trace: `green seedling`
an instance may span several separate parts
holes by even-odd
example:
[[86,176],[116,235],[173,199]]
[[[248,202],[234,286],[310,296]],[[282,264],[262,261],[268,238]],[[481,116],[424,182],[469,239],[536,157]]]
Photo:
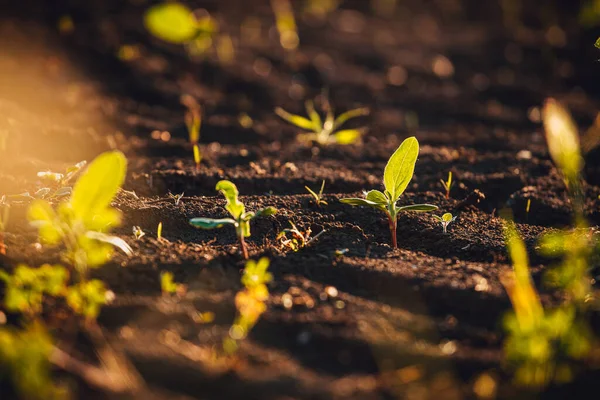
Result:
[[202,158],[200,150],[198,145],[196,144],[194,145],[193,146],[193,154],[195,165],[195,166],[197,173],[200,169],[200,165]]
[[184,196],[184,192],[183,192],[180,194],[175,195],[169,192],[168,195],[169,198],[173,200],[174,200],[175,205],[177,206],[179,205],[181,200]]
[[56,297],[64,295],[67,289],[66,285],[69,278],[69,273],[65,268],[59,265],[53,265],[45,264],[38,268],[32,268],[20,263],[14,270],[12,274],[8,274],[4,271],[0,269],[0,279],[6,284],[4,304],[8,312],[18,312],[32,317],[41,313],[42,309],[42,303],[44,295]]
[[71,286],[67,289],[67,293],[65,297],[68,305],[78,314],[83,316],[88,321],[95,321],[99,313],[102,306],[111,302],[114,298],[114,293],[106,288],[104,282],[95,279],[80,282],[75,285]]
[[102,153],[93,161],[77,181],[69,199],[60,203],[55,210],[46,200],[35,200],[29,207],[28,218],[32,225],[37,228],[42,242],[49,245],[63,244],[65,248],[63,255],[67,262],[78,272],[80,280],[85,280],[89,269],[99,267],[108,261],[112,254],[113,247],[117,247],[127,254],[131,254],[132,250],[126,242],[119,238],[108,234],[111,229],[120,223],[121,215],[119,211],[112,208],[110,204],[124,181],[126,170],[126,160],[123,154],[117,151]]
[[318,193],[318,194],[312,190],[307,186],[305,186],[305,188],[313,198],[317,206],[324,205],[328,205],[328,203],[323,199],[323,195],[325,183],[325,179],[324,181],[323,179],[321,187]]
[[434,218],[440,222],[442,226],[444,235],[445,234],[447,234],[447,227],[448,227],[450,223],[454,222],[458,216],[454,216],[450,213],[445,213],[440,217],[434,214]]
[[250,221],[261,216],[269,216],[274,214],[278,211],[273,207],[267,207],[254,212],[247,212],[243,203],[238,200],[239,193],[237,188],[232,182],[225,180],[217,182],[216,190],[221,192],[225,197],[227,202],[225,208],[230,214],[232,218],[213,219],[211,218],[194,218],[189,221],[192,226],[203,229],[211,229],[220,228],[226,225],[231,225],[235,228],[244,260],[249,258],[247,247],[245,242],[245,238],[250,236]]
[[171,272],[161,272],[160,276],[161,286],[161,290],[164,295],[171,294],[176,294],[182,295],[186,291],[186,286],[182,284],[175,283],[173,275]]
[[[288,248],[294,252],[311,244],[319,237],[327,231],[323,230],[313,237],[311,237],[312,231],[309,227],[304,232],[299,230],[293,222],[289,221],[290,227],[283,230],[278,234],[277,238],[281,243],[284,248]],[[288,237],[289,234],[292,237]]]
[[133,235],[137,241],[138,240],[141,239],[144,235],[145,237],[145,232],[138,226],[133,226],[132,231]]
[[292,114],[279,107],[275,108],[275,113],[284,120],[300,128],[311,132],[298,135],[298,139],[302,142],[315,142],[321,145],[338,144],[345,145],[354,143],[359,140],[366,130],[365,128],[355,129],[338,130],[348,121],[355,118],[368,115],[370,111],[366,108],[361,108],[350,110],[334,118],[333,110],[326,101],[327,114],[323,122],[321,116],[316,112],[313,101],[307,101],[305,104],[308,118]]
[[446,181],[442,180],[440,180],[440,182],[445,190],[445,198],[448,199],[450,198],[450,192],[453,185],[454,184],[453,179],[453,175],[451,171],[449,171],[447,180]]
[[262,314],[266,311],[267,307],[266,302],[269,297],[269,293],[267,285],[272,279],[272,274],[267,271],[270,263],[269,258],[263,257],[257,262],[253,260],[248,260],[245,266],[243,275],[241,279],[244,289],[237,293],[235,299],[235,303],[237,310],[237,316],[229,331],[229,336],[223,341],[223,347],[226,354],[232,354],[237,350],[239,341],[244,339],[255,325]]
[[366,206],[378,209],[386,213],[388,219],[392,242],[392,247],[397,249],[397,242],[396,235],[398,214],[403,211],[424,212],[436,211],[439,207],[428,204],[421,204],[402,206],[398,206],[397,202],[406,189],[413,177],[415,165],[419,151],[419,143],[415,137],[410,137],[404,141],[392,155],[388,161],[384,171],[383,181],[385,189],[384,193],[377,190],[372,190],[366,193],[364,199],[360,198],[345,198],[340,200],[341,202],[355,206]]
[[512,221],[507,221],[504,228],[507,247],[513,266],[513,270],[500,278],[513,305],[513,311],[505,316],[504,325],[507,335],[504,345],[505,356],[508,366],[514,370],[516,380],[519,384],[536,388],[540,388],[552,382],[563,383],[572,379],[574,365],[588,355],[590,350],[590,329],[573,304],[564,304],[556,309],[548,311],[544,310],[537,291],[534,286],[529,270],[529,263],[525,245]]
[[163,225],[160,221],[157,227],[157,240],[160,241],[164,238],[162,238],[162,233]]

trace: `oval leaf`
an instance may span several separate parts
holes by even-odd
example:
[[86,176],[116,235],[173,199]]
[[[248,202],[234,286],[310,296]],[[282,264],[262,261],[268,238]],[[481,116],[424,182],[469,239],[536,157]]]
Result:
[[245,205],[238,200],[239,193],[237,187],[231,182],[227,180],[223,180],[218,182],[215,189],[219,191],[223,194],[227,201],[227,203],[225,207],[236,220],[245,212]]
[[351,129],[347,130],[337,131],[333,136],[334,142],[341,145],[347,145],[352,144],[359,140],[362,135],[362,131],[358,129]]
[[398,208],[398,211],[403,211],[422,212],[428,212],[437,210],[438,208],[437,206],[429,204],[416,204],[418,205],[413,205],[403,206]]
[[235,225],[235,221],[230,218],[217,219],[205,218],[192,218],[189,222],[192,226],[203,229],[212,229],[219,228],[223,226],[228,224]]
[[392,155],[387,164],[384,171],[384,185],[391,197],[390,201],[395,202],[403,193],[411,180],[413,176],[415,165],[419,152],[419,143],[415,137],[411,137],[406,139]]
[[442,221],[447,222],[451,222],[453,219],[453,217],[451,213],[444,213],[442,217]]
[[175,2],[170,2],[156,5],[147,10],[144,17],[144,22],[146,27],[151,34],[165,41],[178,44],[184,43],[193,39],[198,33],[196,22],[191,10],[183,4]]
[[366,198],[368,200],[383,205],[387,205],[389,201],[385,195],[385,194],[377,190],[372,190],[367,193]]
[[343,198],[345,199],[340,199],[340,202],[354,206],[367,206],[377,208],[382,208],[382,204],[360,198]]

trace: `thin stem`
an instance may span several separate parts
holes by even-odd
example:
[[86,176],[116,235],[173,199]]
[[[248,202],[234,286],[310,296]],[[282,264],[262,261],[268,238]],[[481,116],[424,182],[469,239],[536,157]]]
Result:
[[392,242],[392,246],[395,250],[397,247],[397,237],[396,233],[397,229],[397,219],[388,214],[388,219]]
[[239,240],[242,253],[244,259],[249,259],[249,256],[247,246],[243,234],[242,234],[240,235],[239,236]]

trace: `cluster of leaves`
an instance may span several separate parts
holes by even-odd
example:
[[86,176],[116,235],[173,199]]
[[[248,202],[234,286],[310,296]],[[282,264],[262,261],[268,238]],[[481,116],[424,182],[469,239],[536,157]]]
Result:
[[267,271],[270,264],[269,258],[263,257],[257,262],[253,260],[247,260],[241,280],[244,289],[237,293],[235,299],[235,304],[238,312],[236,318],[229,331],[229,336],[223,341],[223,347],[226,354],[232,354],[237,350],[239,341],[244,339],[255,325],[260,317],[267,310],[266,302],[269,296],[267,284],[272,280],[272,274]]
[[293,222],[289,221],[290,227],[283,230],[278,234],[277,238],[281,243],[283,247],[286,247],[295,252],[296,251],[309,245],[315,241],[320,236],[326,232],[323,230],[313,237],[311,237],[312,231],[309,227],[305,231],[301,231]]
[[192,226],[203,229],[211,229],[220,228],[226,225],[230,225],[234,227],[238,238],[244,259],[249,259],[247,247],[245,242],[245,238],[250,236],[250,221],[261,216],[269,216],[274,214],[278,211],[273,207],[268,207],[255,211],[257,212],[246,211],[245,205],[239,200],[239,193],[237,187],[232,182],[225,180],[217,182],[216,190],[221,192],[224,196],[227,202],[225,208],[230,214],[232,218],[223,218],[219,219],[205,218],[194,218],[189,221]]
[[368,206],[382,211],[387,214],[392,241],[392,247],[397,249],[397,242],[396,235],[398,214],[403,211],[426,212],[435,211],[439,207],[428,204],[422,204],[402,206],[396,205],[399,199],[406,189],[412,178],[419,151],[419,143],[415,137],[410,137],[404,141],[389,159],[384,171],[383,181],[385,189],[383,193],[377,190],[372,190],[365,193],[365,198],[345,198],[340,200],[341,202],[355,206]]
[[580,360],[588,354],[591,346],[591,335],[590,330],[575,304],[568,302],[553,310],[544,310],[530,275],[528,258],[525,245],[511,220],[505,223],[505,234],[508,251],[513,264],[513,271],[501,278],[513,305],[513,311],[505,316],[504,326],[507,332],[507,338],[504,345],[506,361],[515,372],[515,379],[521,384],[534,387],[542,387],[551,382],[566,382],[572,378],[575,360]]
[[324,106],[326,114],[324,121],[316,110],[312,101],[307,101],[305,104],[308,118],[292,114],[279,107],[275,108],[275,113],[284,120],[300,128],[311,132],[298,135],[298,140],[307,143],[315,142],[322,146],[336,143],[343,145],[352,144],[359,140],[365,131],[366,128],[338,130],[348,121],[355,118],[368,115],[370,110],[363,108],[354,109],[341,114],[335,118],[333,110],[328,101],[325,102]]

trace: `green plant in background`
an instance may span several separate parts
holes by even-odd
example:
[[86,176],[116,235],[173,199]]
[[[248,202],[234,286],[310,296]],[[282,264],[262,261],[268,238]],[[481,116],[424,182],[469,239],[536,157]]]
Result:
[[366,108],[361,108],[350,110],[335,117],[332,109],[328,102],[326,102],[326,116],[324,122],[316,110],[312,101],[307,101],[305,104],[308,118],[292,114],[279,107],[275,108],[275,113],[284,120],[300,128],[311,132],[298,135],[298,139],[302,142],[315,142],[321,145],[338,144],[345,145],[354,143],[359,140],[365,131],[365,128],[355,129],[338,130],[348,121],[355,118],[368,115],[370,111]]
[[328,203],[323,199],[323,195],[325,183],[325,180],[323,180],[319,192],[317,193],[312,190],[307,186],[305,186],[306,191],[307,190],[314,200],[316,205],[318,206],[323,205],[328,205]]
[[377,190],[372,190],[366,193],[364,199],[360,198],[345,198],[340,200],[341,202],[355,206],[366,206],[375,208],[385,212],[388,218],[389,225],[392,241],[392,247],[397,249],[397,242],[396,235],[398,214],[403,211],[426,212],[435,211],[439,207],[428,204],[421,204],[402,206],[398,206],[397,202],[406,189],[412,178],[419,151],[419,143],[415,137],[410,137],[404,141],[392,155],[388,161],[384,171],[383,181],[385,189],[384,193]]
[[179,205],[181,200],[184,196],[184,192],[183,192],[179,194],[172,194],[170,191],[167,196],[175,202],[173,203],[177,206]]
[[436,215],[432,216],[442,225],[444,235],[445,234],[447,234],[447,227],[448,227],[450,223],[454,222],[458,216],[454,216],[450,213],[446,213],[441,216],[441,217]]
[[453,185],[454,184],[453,179],[453,175],[451,171],[449,171],[447,180],[445,181],[441,179],[440,182],[445,190],[445,198],[448,199],[450,198],[450,192]]
[[54,384],[52,377],[49,358],[54,350],[52,338],[43,325],[36,323],[31,323],[23,329],[14,329],[6,327],[0,328],[0,382],[10,380],[14,389],[20,398],[35,400],[49,400],[68,399],[67,390]]
[[127,254],[131,254],[132,250],[126,242],[119,238],[108,234],[111,229],[120,223],[121,215],[119,211],[111,207],[111,203],[124,181],[127,163],[124,155],[117,151],[102,153],[93,161],[77,181],[69,199],[59,204],[55,210],[46,200],[35,200],[28,209],[28,218],[32,225],[37,228],[42,242],[49,245],[57,245],[61,243],[65,246],[64,257],[66,262],[77,271],[79,280],[86,281],[88,269],[99,267],[108,261],[112,254],[113,247],[118,247]]
[[[277,240],[279,240],[283,246],[288,248],[293,251],[296,251],[309,245],[315,241],[319,237],[327,231],[323,230],[313,237],[311,237],[312,231],[309,227],[304,232],[297,228],[297,227],[293,222],[289,221],[290,227],[282,230],[277,236]],[[288,233],[292,237],[288,239]]]
[[247,212],[243,203],[238,200],[239,193],[237,187],[232,182],[225,180],[217,182],[216,190],[221,192],[225,197],[227,202],[225,208],[230,214],[232,218],[213,219],[211,218],[194,218],[189,221],[192,226],[203,229],[211,229],[220,228],[226,225],[231,225],[235,228],[236,232],[244,259],[248,259],[249,255],[245,241],[245,238],[250,236],[250,221],[261,216],[269,216],[274,214],[278,211],[273,207],[267,207],[254,212]]
[[330,14],[338,9],[341,2],[341,0],[306,0],[304,7],[304,12],[309,15],[315,16],[319,19],[323,20]]
[[172,272],[164,271],[160,273],[161,291],[164,295],[171,294],[171,295],[176,293],[180,294],[186,291],[185,285],[176,283],[174,281],[174,277]]
[[132,228],[132,232],[135,239],[138,240],[145,236],[145,233],[140,226],[133,226]]
[[519,384],[539,388],[553,382],[561,383],[571,380],[574,372],[574,361],[581,360],[587,356],[591,347],[591,335],[589,327],[574,304],[566,303],[553,310],[545,311],[530,276],[528,258],[525,245],[512,221],[508,220],[504,226],[507,248],[513,264],[513,270],[500,278],[513,305],[513,311],[505,316],[504,325],[507,335],[504,345],[506,363],[515,373],[515,379]]
[[275,15],[276,25],[279,35],[281,46],[286,50],[291,51],[296,50],[299,44],[299,37],[291,0],[271,0],[271,6]]
[[239,341],[244,339],[255,325],[262,314],[266,311],[267,307],[266,302],[269,297],[269,293],[267,285],[272,279],[272,274],[267,271],[270,263],[269,258],[263,257],[257,262],[253,260],[247,260],[241,280],[241,282],[245,288],[236,294],[235,303],[237,310],[237,316],[229,331],[229,336],[223,341],[223,347],[226,354],[232,354],[237,350]]

